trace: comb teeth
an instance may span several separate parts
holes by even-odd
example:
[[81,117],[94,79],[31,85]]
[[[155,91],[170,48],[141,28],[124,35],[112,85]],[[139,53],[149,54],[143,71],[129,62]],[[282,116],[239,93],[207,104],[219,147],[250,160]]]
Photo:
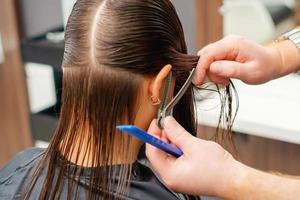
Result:
[[167,143],[166,143],[158,138],[155,137],[151,135],[145,131],[138,128],[132,125],[121,125],[116,127],[118,129],[129,134],[130,135],[135,137],[141,140],[158,148],[166,152],[167,153],[176,157],[180,157],[183,153],[180,149]]

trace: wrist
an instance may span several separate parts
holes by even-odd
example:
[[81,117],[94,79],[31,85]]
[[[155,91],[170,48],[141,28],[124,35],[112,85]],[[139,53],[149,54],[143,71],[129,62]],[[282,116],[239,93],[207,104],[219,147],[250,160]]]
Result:
[[[277,43],[274,43],[271,47],[273,48],[274,52],[277,51],[277,54],[278,58],[274,58],[274,60],[277,60],[280,66],[274,69],[276,70],[275,74],[276,74],[274,78],[277,78],[291,73],[300,70],[300,54],[299,50],[293,42],[289,40],[285,40]],[[276,53],[273,54],[276,56]]]
[[293,180],[266,173],[267,172],[260,171],[242,164],[243,163],[237,163],[237,169],[234,180],[230,189],[230,190],[224,198],[231,200],[239,199],[243,200],[244,199],[262,199],[266,200],[277,199],[281,199],[286,196],[286,188],[295,193],[291,195],[296,197],[296,193],[299,189],[299,185],[294,184]]
[[231,181],[229,185],[228,190],[226,193],[226,196],[223,196],[227,199],[238,199],[242,197],[244,193],[244,187],[245,189],[247,184],[247,180],[249,177],[250,172],[251,168],[248,167],[240,162],[236,161],[233,164],[233,172],[231,177]]
[[249,168],[240,162],[239,162],[233,158],[227,162],[224,167],[225,171],[223,175],[222,181],[219,182],[220,185],[217,187],[217,191],[215,191],[215,195],[218,197],[226,199],[239,199],[242,193],[242,188],[244,188],[245,180],[247,179]]

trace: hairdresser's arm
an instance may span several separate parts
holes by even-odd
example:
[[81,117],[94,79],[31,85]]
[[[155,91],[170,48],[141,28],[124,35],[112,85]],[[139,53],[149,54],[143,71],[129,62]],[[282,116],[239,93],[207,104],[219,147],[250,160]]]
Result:
[[226,151],[219,145],[213,142],[202,140],[192,136],[187,132],[171,117],[167,117],[164,122],[165,128],[163,134],[153,121],[148,131],[157,137],[167,138],[174,144],[181,148],[184,153],[181,157],[177,159],[165,153],[154,147],[147,145],[146,150],[146,154],[152,165],[166,185],[175,191],[189,194],[200,195],[206,195],[215,196],[227,199],[262,199],[266,200],[270,199],[274,200],[279,199],[294,199],[300,197],[300,181],[276,176],[259,171],[244,165],[236,160]]
[[240,36],[228,36],[221,40],[204,47],[198,54],[200,57],[199,63],[197,69],[197,75],[194,81],[195,85],[200,85],[203,81],[204,74],[207,74],[212,81],[225,84],[228,83],[229,78],[234,78],[239,79],[248,84],[261,84],[288,74],[295,71],[300,70],[300,53],[296,46],[289,40],[283,41],[265,46],[262,46]]

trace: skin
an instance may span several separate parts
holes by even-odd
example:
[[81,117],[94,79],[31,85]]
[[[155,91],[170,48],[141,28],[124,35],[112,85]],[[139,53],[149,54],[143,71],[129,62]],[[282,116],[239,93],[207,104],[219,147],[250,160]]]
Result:
[[300,56],[299,51],[293,43],[288,40],[264,46],[259,45],[241,36],[228,36],[221,40],[204,47],[198,54],[200,57],[199,63],[197,69],[196,76],[194,79],[194,84],[201,85],[206,75],[214,82],[223,84],[227,84],[230,78],[234,78],[239,79],[248,84],[261,84],[288,74],[295,71],[299,70],[299,66]]
[[[165,126],[164,130],[160,130],[153,121],[149,127],[148,132],[159,138],[161,138],[181,148],[184,154],[177,159],[169,155],[150,145],[146,145],[146,154],[152,165],[158,174],[168,187],[178,192],[197,195],[206,195],[215,196],[226,199],[262,199],[266,200],[271,199],[297,199],[300,195],[300,179],[291,177],[282,177],[262,172],[247,166],[235,160],[232,155],[215,142],[202,140],[192,136],[181,127],[171,116],[165,119]],[[276,43],[266,46],[261,46],[242,37],[236,36],[230,36],[205,47],[199,52],[200,58],[197,68],[197,75],[194,79],[194,84],[199,85],[203,82],[206,76],[216,83],[228,84],[229,78],[237,78],[248,84],[260,84],[285,75],[295,71],[300,70],[300,55],[299,51],[293,43],[288,40]]]
[[[152,120],[152,119],[156,117],[159,105],[155,105],[152,101],[151,96],[154,99],[161,99],[163,95],[164,85],[168,75],[172,68],[172,65],[165,65],[157,75],[153,76],[143,77],[143,79],[140,90],[138,96],[138,101],[137,105],[134,109],[136,116],[134,121],[134,125],[146,131]],[[72,153],[70,161],[78,164],[82,166],[87,167],[93,166],[91,162],[92,159],[88,159],[89,155],[88,154],[86,158],[85,152],[78,152],[79,147],[83,145],[83,148],[88,148],[88,142],[89,138],[88,136],[88,132],[82,132],[81,134],[85,136],[82,143],[74,144],[74,150]],[[132,157],[130,160],[131,164],[136,161],[139,150],[142,144],[142,141],[132,138],[131,150],[132,152]],[[116,150],[116,155],[112,155],[113,157],[113,164],[123,164],[129,160],[125,159],[119,156]],[[175,84],[175,79],[170,87],[173,92]],[[76,161],[77,154],[79,157],[78,161]],[[174,95],[171,92],[170,96]],[[118,141],[115,141],[117,146]]]

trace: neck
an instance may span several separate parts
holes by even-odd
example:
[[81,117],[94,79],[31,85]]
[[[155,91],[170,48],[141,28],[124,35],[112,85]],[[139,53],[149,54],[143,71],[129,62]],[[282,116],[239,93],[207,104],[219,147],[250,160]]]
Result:
[[[64,138],[60,144],[60,151],[63,156],[69,161],[77,165],[84,167],[96,167],[108,165],[131,164],[137,160],[137,156],[142,143],[134,138],[130,138],[130,144],[123,148],[121,144],[122,136],[112,142],[114,148],[111,148],[111,151],[107,150],[109,155],[107,155],[103,152],[99,152],[99,148],[96,147],[94,139],[90,135],[92,134],[87,134],[84,132],[78,133],[76,138],[71,138],[69,134]],[[102,160],[106,156],[108,162],[95,162],[95,156]],[[71,146],[69,151],[66,150],[65,146]],[[73,140],[73,142],[70,141]]]

